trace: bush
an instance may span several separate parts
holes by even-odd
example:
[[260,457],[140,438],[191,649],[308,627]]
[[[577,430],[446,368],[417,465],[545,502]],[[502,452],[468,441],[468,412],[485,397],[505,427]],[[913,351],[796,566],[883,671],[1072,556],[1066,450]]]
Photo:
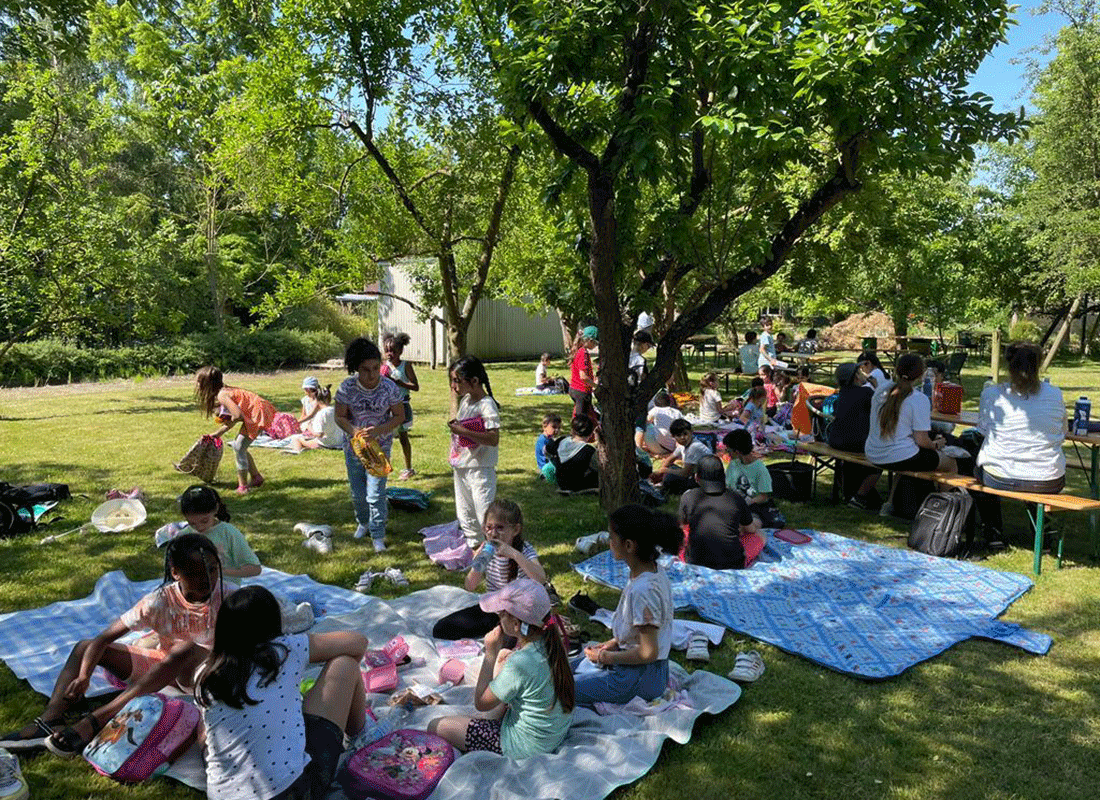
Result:
[[346,311],[343,306],[329,299],[316,297],[304,305],[287,311],[281,316],[279,324],[281,328],[331,332],[341,343],[346,344],[358,337],[365,336],[373,339],[377,330],[377,303],[368,303],[364,314]]
[[1008,342],[1019,341],[1033,343],[1038,343],[1041,336],[1041,330],[1036,322],[1026,319],[1022,319],[1010,327],[1008,334]]
[[337,337],[328,331],[258,330],[259,331],[192,335],[173,343],[152,343],[112,349],[85,349],[55,340],[43,340],[15,345],[0,362],[0,386],[23,386],[135,377],[191,373],[204,365],[214,365],[226,371],[239,370],[262,371],[298,366],[339,356],[343,348]]

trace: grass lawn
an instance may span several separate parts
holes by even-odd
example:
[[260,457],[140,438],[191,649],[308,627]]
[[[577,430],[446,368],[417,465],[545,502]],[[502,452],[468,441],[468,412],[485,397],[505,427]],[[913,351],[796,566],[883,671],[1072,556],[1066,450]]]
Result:
[[[689,746],[668,745],[650,775],[614,795],[623,798],[669,798],[687,789],[696,798],[1018,798],[1091,798],[1100,784],[1100,573],[1090,560],[1087,518],[1057,515],[1054,521],[1069,532],[1067,568],[1057,572],[1050,557],[1036,587],[1009,610],[1008,618],[1055,637],[1049,656],[1037,658],[1005,645],[969,640],[891,680],[872,684],[842,675],[732,633],[714,653],[709,669],[724,675],[739,650],[757,648],[764,656],[768,672],[722,716],[702,718]],[[142,528],[126,534],[86,533],[40,547],[35,536],[0,542],[0,612],[85,596],[101,573],[118,568],[135,580],[160,576],[163,560],[151,541],[154,529],[179,517],[174,500],[190,481],[170,467],[200,434],[216,427],[196,411],[189,377],[0,391],[0,478],[15,483],[61,481],[85,496],[63,504],[71,528],[87,519],[107,488],[142,485],[150,517]],[[232,516],[266,565],[348,587],[366,567],[401,566],[415,590],[441,583],[461,584],[461,574],[442,572],[425,558],[417,529],[454,518],[451,473],[446,461],[448,404],[445,372],[420,369],[422,391],[414,397],[414,465],[420,474],[407,485],[434,492],[432,509],[423,513],[390,512],[388,552],[375,556],[368,540],[356,542],[342,455],[330,451],[294,457],[267,450],[253,450],[268,485],[242,499],[235,496],[232,456],[224,458],[220,476]],[[563,597],[579,588],[571,542],[606,525],[595,497],[561,498],[533,477],[533,444],[542,414],[553,408],[567,418],[570,405],[565,397],[513,397],[513,389],[531,382],[534,364],[491,365],[489,372],[503,409],[498,494],[519,501],[526,517],[525,531]],[[186,798],[194,792],[164,780],[128,789],[96,774],[81,760],[65,762],[47,754],[22,760],[34,798]],[[820,503],[786,506],[791,523],[904,548],[907,524],[826,505],[827,488]],[[0,731],[19,726],[36,714],[44,699],[0,666]],[[230,375],[231,382],[259,392],[284,410],[296,410],[303,371],[266,375]],[[1100,367],[1068,361],[1050,373],[1070,404],[1081,393],[1100,399]],[[334,524],[337,550],[328,557],[303,548],[291,527],[300,519]],[[989,568],[1030,573],[1031,553],[1025,545],[987,560]],[[987,369],[973,366],[963,374],[972,408]],[[1025,538],[1023,511],[1006,502],[1005,522]],[[613,608],[617,593],[589,587],[598,602]],[[1085,493],[1083,473],[1071,470],[1071,491]],[[378,594],[394,597],[400,590],[385,585]],[[336,385],[342,373],[318,376]]]

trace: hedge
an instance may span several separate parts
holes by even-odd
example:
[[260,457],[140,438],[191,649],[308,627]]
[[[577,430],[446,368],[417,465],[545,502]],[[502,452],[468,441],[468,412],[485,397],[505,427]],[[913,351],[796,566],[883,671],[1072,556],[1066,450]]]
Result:
[[110,349],[84,349],[56,340],[43,340],[15,345],[0,362],[0,385],[11,387],[135,377],[192,373],[202,366],[215,365],[226,371],[265,371],[323,361],[341,354],[344,347],[334,334],[323,332],[281,329],[222,334],[192,334],[173,343],[150,343]]

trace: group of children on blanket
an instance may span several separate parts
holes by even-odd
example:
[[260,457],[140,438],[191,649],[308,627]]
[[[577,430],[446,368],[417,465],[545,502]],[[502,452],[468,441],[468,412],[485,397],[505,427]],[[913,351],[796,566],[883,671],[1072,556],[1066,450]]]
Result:
[[[277,599],[261,585],[238,588],[240,578],[258,574],[260,565],[238,529],[217,517],[226,515],[223,504],[195,503],[217,493],[206,487],[191,487],[180,500],[189,528],[168,543],[163,583],[96,636],[77,643],[62,668],[45,709],[27,726],[3,735],[0,746],[20,752],[45,747],[61,757],[74,757],[131,698],[173,686],[193,694],[202,710],[208,796],[215,798],[303,798],[323,796],[334,775],[339,757],[364,730],[367,701],[359,665],[369,645],[366,637],[353,631],[306,634],[284,634]],[[676,553],[683,533],[670,515],[629,504],[609,515],[610,553],[628,566],[630,577],[614,614],[611,638],[568,660],[562,631],[544,584],[546,576],[533,546],[524,540],[522,512],[515,503],[497,499],[484,516],[487,540],[478,551],[465,584],[472,591],[484,580],[488,590],[476,606],[459,610],[439,621],[434,632],[439,638],[485,637],[485,649],[475,688],[476,716],[449,716],[433,720],[428,728],[462,750],[487,750],[516,759],[552,751],[563,742],[575,707],[655,699],[666,691],[674,609],[670,581],[656,561],[661,551]],[[66,727],[65,715],[83,699],[97,665],[126,687],[118,696]],[[315,684],[303,695],[299,688],[308,663],[325,664]],[[135,645],[117,641],[130,631],[152,632]]]

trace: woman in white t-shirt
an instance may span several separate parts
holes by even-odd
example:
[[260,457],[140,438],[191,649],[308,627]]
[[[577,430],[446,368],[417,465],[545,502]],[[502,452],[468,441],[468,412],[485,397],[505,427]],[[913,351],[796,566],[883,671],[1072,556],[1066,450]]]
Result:
[[[871,401],[871,424],[864,450],[868,459],[877,466],[889,471],[912,471],[957,473],[956,460],[941,453],[946,441],[942,436],[930,439],[931,421],[931,401],[926,395],[913,389],[922,379],[925,368],[923,357],[908,352],[899,358],[896,365],[896,382],[885,381],[876,389]],[[897,485],[896,480],[882,514],[888,515],[892,513],[893,492]]]
[[583,655],[572,661],[576,682],[576,705],[592,708],[598,702],[624,704],[637,697],[650,701],[663,694],[668,685],[668,658],[672,640],[673,599],[669,577],[656,561],[661,552],[677,554],[683,542],[683,533],[672,516],[638,505],[626,505],[610,513],[608,528],[612,557],[625,563],[630,575],[612,619],[613,639],[586,648]]
[[1063,448],[1067,417],[1062,390],[1039,380],[1040,350],[1034,344],[1016,343],[1009,346],[1006,353],[1009,376],[1008,382],[988,387],[981,393],[978,428],[986,436],[977,458],[977,478],[986,486],[998,489],[1057,494],[1064,487],[1066,464]]
[[[366,701],[358,664],[367,649],[367,639],[354,631],[282,635],[279,604],[267,589],[253,584],[227,597],[218,614],[212,651],[198,674],[196,696],[202,708],[205,736],[207,791],[210,800],[259,800],[320,798],[326,794],[344,747],[344,736],[354,739],[364,727]],[[300,687],[308,663],[326,663],[315,684],[303,697]]]

